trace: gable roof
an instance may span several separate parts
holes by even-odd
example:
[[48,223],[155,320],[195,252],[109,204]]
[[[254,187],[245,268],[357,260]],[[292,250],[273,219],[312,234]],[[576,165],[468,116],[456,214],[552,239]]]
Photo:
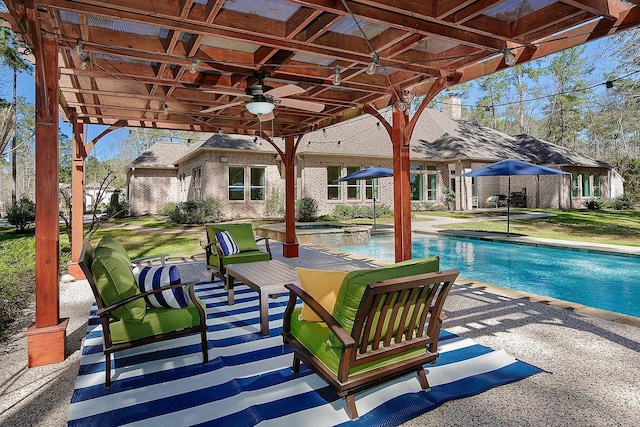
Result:
[[171,143],[159,142],[150,147],[146,150],[137,158],[130,163],[129,168],[145,168],[160,169],[175,168],[178,160],[183,157],[187,153],[198,149],[202,142],[202,138],[193,144],[177,143]]
[[[464,120],[455,120],[438,110],[425,108],[416,124],[410,146],[412,160],[425,160],[447,162],[466,160],[481,162],[493,162],[510,158],[543,165],[597,167],[611,167],[605,163],[558,145],[524,134],[513,136]],[[304,135],[297,150],[297,155],[362,157],[386,159],[392,158],[392,146],[390,137],[374,116],[364,115]],[[218,134],[206,134],[188,149],[180,144],[157,144],[132,163],[132,167],[172,167],[203,150],[249,150],[255,152],[274,153],[274,147],[253,135]],[[283,150],[283,138],[275,138],[274,143]],[[391,121],[391,113],[388,108],[382,115]]]

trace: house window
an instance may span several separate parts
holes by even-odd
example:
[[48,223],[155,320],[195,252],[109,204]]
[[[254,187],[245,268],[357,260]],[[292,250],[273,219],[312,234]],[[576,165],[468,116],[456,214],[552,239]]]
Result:
[[228,196],[230,201],[240,201],[245,200],[245,184],[244,167],[229,167],[229,189]]
[[579,191],[579,175],[575,173],[572,173],[572,181],[571,185],[572,191],[572,197],[578,197]]
[[590,175],[586,174],[582,174],[582,197],[591,197]]
[[594,174],[593,177],[593,196],[595,197],[599,197],[601,196],[600,189],[600,174]]
[[472,177],[472,195],[473,197],[477,197],[478,195],[478,190],[477,179],[476,177]]
[[[421,173],[410,173],[411,200],[423,200],[424,195],[423,174]],[[412,164],[410,168],[413,171],[420,171],[423,169],[421,165]]]
[[266,169],[263,167],[252,167],[250,170],[251,187],[250,191],[251,195],[250,200],[265,200],[266,186]]
[[427,175],[427,200],[437,200],[437,176],[435,175]]
[[341,200],[341,190],[342,186],[340,182],[337,181],[341,174],[342,166],[332,165],[328,165],[327,168],[327,200]]
[[192,170],[193,183],[194,195],[194,199],[197,200],[201,200],[201,184],[202,172],[201,167],[197,167]]
[[378,200],[379,198],[379,190],[378,179],[376,178],[374,179],[369,179],[365,181],[365,197],[368,201],[373,199]]
[[[357,180],[347,180],[347,200],[360,200],[360,182]],[[346,171],[347,169],[347,174],[355,173],[361,169],[359,166],[347,166]]]

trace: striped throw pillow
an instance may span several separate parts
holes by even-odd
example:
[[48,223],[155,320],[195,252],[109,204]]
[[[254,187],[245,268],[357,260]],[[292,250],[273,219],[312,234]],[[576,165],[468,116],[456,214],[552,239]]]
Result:
[[220,244],[222,251],[225,256],[239,253],[239,249],[235,241],[228,231],[223,231],[219,232],[216,232],[216,238]]
[[[133,273],[141,292],[145,292],[168,285],[181,283],[179,272],[177,266],[134,266]],[[161,292],[145,297],[148,306],[153,307],[182,308],[189,305],[189,300],[186,291],[182,286],[177,288],[168,289]]]

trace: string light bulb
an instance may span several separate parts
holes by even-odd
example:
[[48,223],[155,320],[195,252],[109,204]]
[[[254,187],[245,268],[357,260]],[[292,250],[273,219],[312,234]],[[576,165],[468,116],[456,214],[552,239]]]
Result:
[[84,58],[80,65],[81,70],[86,70],[88,65],[90,61],[91,60],[87,57],[84,57]]
[[605,83],[606,90],[607,89],[612,89],[614,86],[613,82],[611,80],[607,80]]
[[336,65],[334,69],[334,72],[332,80],[333,85],[338,86],[341,84],[340,67],[341,66]]
[[83,53],[83,49],[82,47],[83,43],[82,39],[77,39],[76,46],[75,44],[74,50],[76,55],[81,56]]
[[169,113],[169,106],[165,103],[163,107],[163,113],[164,115],[168,115]]
[[505,64],[508,66],[512,66],[516,64],[516,58],[513,54],[509,48],[505,48],[501,51],[504,57]]
[[192,63],[189,70],[191,74],[195,74],[197,71],[197,67],[199,63],[199,60],[194,58],[192,61]]
[[371,61],[366,69],[366,74],[371,75],[375,74],[377,66],[377,63],[379,59],[379,54],[375,53]]

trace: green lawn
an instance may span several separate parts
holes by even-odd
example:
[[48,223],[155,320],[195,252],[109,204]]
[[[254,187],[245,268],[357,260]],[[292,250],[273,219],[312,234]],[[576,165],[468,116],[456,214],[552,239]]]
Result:
[[[534,219],[511,219],[510,224],[510,233],[514,235],[605,244],[614,244],[632,246],[640,246],[640,210],[627,211],[563,210],[539,210],[535,211],[549,213],[556,216],[546,218]],[[474,221],[463,223],[452,223],[443,225],[446,229],[499,233],[506,233],[506,221]],[[520,209],[511,210],[512,215],[528,210]],[[502,215],[506,214],[506,210],[501,210]]]

